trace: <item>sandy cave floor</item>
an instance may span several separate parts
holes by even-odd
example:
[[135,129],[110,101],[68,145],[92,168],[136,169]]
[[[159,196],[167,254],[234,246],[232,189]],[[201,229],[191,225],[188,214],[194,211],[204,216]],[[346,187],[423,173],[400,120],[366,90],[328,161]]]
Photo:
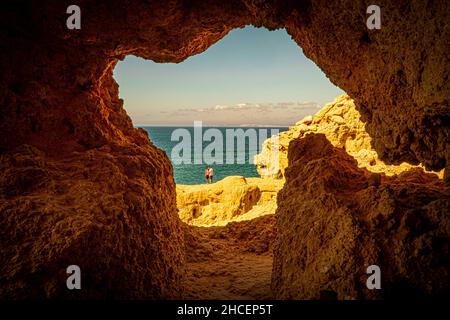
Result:
[[270,281],[271,277],[273,256],[272,255],[272,246],[275,234],[274,227],[275,222],[274,215],[266,215],[249,221],[233,222],[223,227],[202,227],[184,226],[187,257],[187,276],[185,280],[185,299],[271,299]]

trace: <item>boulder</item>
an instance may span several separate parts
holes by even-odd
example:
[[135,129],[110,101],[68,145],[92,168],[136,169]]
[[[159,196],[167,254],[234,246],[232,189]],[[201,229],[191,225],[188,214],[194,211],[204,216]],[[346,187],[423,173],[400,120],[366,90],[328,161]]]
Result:
[[239,176],[230,176],[212,184],[192,185],[177,185],[177,204],[181,220],[191,225],[200,226],[222,226],[232,221],[240,221],[252,219],[261,216],[274,213],[276,209],[276,195],[282,186],[282,181],[256,178],[246,178]]
[[[425,173],[421,168],[413,168],[395,176],[375,175],[365,169],[358,168],[357,161],[342,149],[334,147],[323,134],[309,134],[303,138],[292,141],[289,148],[289,166],[286,172],[286,183],[278,195],[277,224],[277,238],[274,251],[274,263],[272,277],[272,288],[277,299],[320,299],[332,295],[338,299],[372,299],[442,297],[448,295],[450,218],[450,189],[434,174]],[[365,284],[368,278],[367,267],[377,265],[381,271],[381,290],[370,290]]]

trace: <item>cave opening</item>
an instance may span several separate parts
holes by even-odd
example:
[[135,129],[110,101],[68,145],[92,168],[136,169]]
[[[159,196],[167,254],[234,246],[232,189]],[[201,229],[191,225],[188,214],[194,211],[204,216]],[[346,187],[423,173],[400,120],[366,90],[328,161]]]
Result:
[[[135,127],[145,130],[153,144],[164,151],[171,162],[176,189],[178,213],[185,229],[188,277],[186,286],[188,298],[218,298],[261,299],[272,298],[270,287],[276,204],[277,194],[284,184],[284,168],[287,155],[284,149],[283,165],[276,163],[281,148],[273,140],[301,120],[312,118],[326,102],[343,93],[341,89],[333,85],[316,65],[306,57],[284,29],[274,31],[248,26],[242,29],[236,29],[205,51],[178,64],[160,63],[129,56],[115,66],[114,77],[119,85],[119,96],[123,99],[125,108]],[[205,167],[213,167],[213,182],[205,180]]]
[[[67,2],[52,0],[41,2],[16,1],[4,6],[1,12],[4,48],[1,54],[0,185],[1,299],[84,299],[95,298],[156,299],[200,297],[199,291],[182,292],[195,279],[205,284],[201,291],[224,298],[248,296],[267,287],[271,262],[260,264],[255,260],[271,241],[242,241],[271,235],[270,223],[260,223],[268,229],[254,228],[256,220],[273,219],[272,215],[225,225],[237,248],[252,253],[245,262],[226,255],[213,271],[204,268],[205,263],[213,262],[221,248],[238,257],[237,251],[220,242],[226,236],[220,226],[194,227],[180,223],[176,205],[176,188],[170,158],[152,144],[143,128],[135,129],[125,111],[112,72],[117,62],[130,54],[158,62],[179,62],[202,52],[236,28],[251,24],[272,29],[285,28],[309,58],[354,99],[342,97],[311,118],[304,118],[286,137],[295,166],[290,164],[277,206],[277,238],[271,279],[276,299],[336,299],[358,298],[377,299],[383,295],[365,288],[365,267],[378,262],[383,271],[383,288],[397,297],[399,279],[403,288],[415,288],[428,297],[448,296],[448,228],[449,188],[442,181],[416,167],[403,174],[379,161],[377,154],[389,165],[421,162],[429,169],[445,169],[444,180],[449,183],[448,112],[449,90],[448,45],[448,1],[415,2],[408,14],[393,1],[383,4],[382,30],[367,30],[365,1],[165,1],[115,1],[105,2],[82,1],[82,30],[67,30],[64,24]],[[79,265],[85,277],[81,291],[66,290],[66,267],[74,264]],[[249,286],[229,286],[251,278],[267,279]],[[264,192],[252,189],[250,199],[264,199]],[[384,173],[378,176],[357,168],[361,165]],[[120,83],[129,115],[130,99],[124,96],[124,83]],[[183,286],[186,264],[191,275]],[[242,268],[237,274],[230,266]],[[214,202],[201,201],[199,206]]]

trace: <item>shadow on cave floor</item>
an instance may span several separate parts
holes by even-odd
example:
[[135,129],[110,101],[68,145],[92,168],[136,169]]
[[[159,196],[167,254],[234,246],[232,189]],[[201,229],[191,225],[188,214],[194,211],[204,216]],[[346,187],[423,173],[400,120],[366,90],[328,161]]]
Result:
[[273,258],[272,251],[275,235],[275,216],[271,214],[243,222],[232,222],[222,227],[197,227],[184,224],[187,261],[187,272],[185,282],[185,299],[234,299],[238,300],[271,299],[272,295],[270,285]]

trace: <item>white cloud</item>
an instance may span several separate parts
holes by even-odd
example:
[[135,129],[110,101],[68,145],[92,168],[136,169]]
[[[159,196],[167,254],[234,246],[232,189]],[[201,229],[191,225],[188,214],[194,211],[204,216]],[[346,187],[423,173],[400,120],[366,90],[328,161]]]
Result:
[[259,102],[257,103],[239,103],[235,105],[217,105],[206,108],[185,108],[174,111],[156,112],[152,114],[150,110],[148,114],[144,117],[133,118],[135,123],[139,123],[165,125],[192,125],[195,120],[201,120],[207,125],[224,125],[239,126],[245,124],[251,124],[257,126],[264,126],[268,125],[279,126],[289,126],[294,124],[305,116],[315,114],[318,110],[318,104],[314,102]]

